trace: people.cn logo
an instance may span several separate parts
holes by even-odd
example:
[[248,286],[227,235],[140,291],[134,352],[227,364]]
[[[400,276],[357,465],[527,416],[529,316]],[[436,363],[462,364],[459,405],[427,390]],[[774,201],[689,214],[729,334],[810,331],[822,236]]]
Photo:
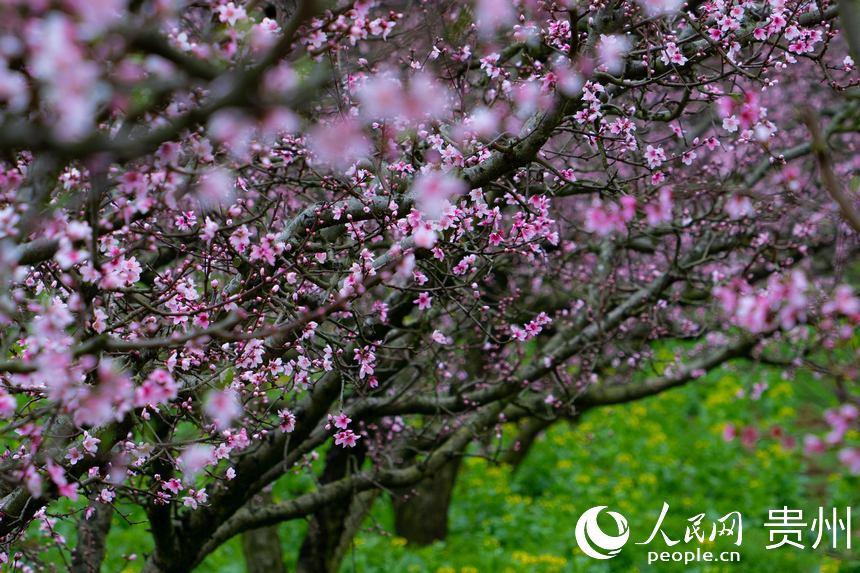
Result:
[[596,506],[585,511],[577,522],[575,530],[575,537],[579,547],[587,556],[597,559],[609,559],[617,555],[628,540],[630,533],[626,518],[617,512],[607,511],[608,515],[614,519],[618,529],[618,536],[608,535],[602,531],[598,523],[598,516],[608,506]]

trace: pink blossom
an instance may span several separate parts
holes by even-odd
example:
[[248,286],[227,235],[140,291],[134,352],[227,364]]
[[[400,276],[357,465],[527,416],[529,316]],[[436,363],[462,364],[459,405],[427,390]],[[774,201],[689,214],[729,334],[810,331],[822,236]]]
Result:
[[219,229],[219,225],[214,221],[208,217],[206,217],[201,235],[200,235],[203,240],[207,243],[211,243]]
[[415,246],[419,248],[430,249],[436,244],[437,239],[437,235],[430,224],[426,223],[422,223],[414,230],[413,237]]
[[349,447],[351,448],[355,446],[360,437],[351,430],[347,429],[335,434],[335,445],[343,447]]
[[229,241],[231,246],[239,253],[245,253],[250,245],[250,230],[244,225],[242,225],[231,234]]
[[822,310],[825,314],[833,314],[837,313],[852,317],[856,317],[860,312],[860,298],[854,295],[852,287],[848,285],[840,285],[835,290],[832,299],[823,305]]
[[127,257],[120,256],[102,265],[102,278],[100,282],[100,286],[108,290],[114,290],[125,287],[130,287],[139,280],[142,269],[140,264],[135,257]]
[[266,17],[257,24],[254,24],[251,29],[251,43],[252,47],[255,52],[261,52],[270,49],[276,42],[279,34],[281,30],[276,21]]
[[418,73],[410,79],[406,86],[394,77],[383,74],[377,75],[366,81],[357,93],[365,117],[369,119],[391,120],[399,119],[412,123],[427,119],[436,119],[441,117],[447,112],[449,95],[444,87],[426,73]]
[[65,459],[69,460],[70,465],[75,466],[79,460],[83,459],[83,456],[78,448],[73,446],[74,447],[70,447],[66,455],[65,454]]
[[192,481],[196,475],[212,462],[212,457],[214,449],[211,445],[205,444],[195,444],[186,448],[178,458],[179,469],[183,472],[185,481]]
[[336,428],[341,429],[346,429],[352,420],[344,413],[342,411],[341,413],[331,418],[331,422]]
[[850,474],[855,475],[860,475],[860,448],[852,447],[846,448],[839,451],[838,456],[839,461],[845,466]]
[[54,257],[60,267],[65,270],[81,263],[89,258],[89,253],[84,249],[76,249],[68,238],[63,237],[60,241],[59,248]]
[[74,413],[75,424],[82,425],[98,426],[113,420],[120,421],[132,407],[134,390],[129,378],[109,361],[104,361],[98,368],[98,385],[81,387],[70,400],[70,407]]
[[687,62],[687,58],[683,54],[680,48],[673,42],[666,43],[666,45],[661,56],[661,60],[664,64],[682,66]]
[[189,491],[190,495],[183,497],[183,505],[192,509],[197,509],[202,504],[206,503],[208,500],[208,495],[205,490],[205,488],[198,490],[190,489]]
[[265,350],[263,341],[258,339],[252,339],[245,344],[238,361],[238,365],[244,368],[253,368],[263,363],[263,355]]
[[354,120],[348,119],[325,125],[319,125],[312,129],[308,136],[308,144],[310,149],[321,162],[340,170],[345,169],[357,161],[369,155],[371,150],[369,142],[361,130],[361,126]]
[[99,493],[99,502],[108,504],[112,502],[116,498],[116,494],[115,489],[108,487],[102,489]]
[[293,432],[295,428],[296,422],[296,417],[294,413],[289,410],[281,409],[278,414],[280,419],[280,423],[279,427],[282,432],[289,433]]
[[218,7],[219,21],[223,23],[227,23],[231,26],[235,26],[240,20],[244,20],[248,17],[244,8],[240,6],[238,8],[233,2],[229,2]]
[[626,36],[618,35],[601,35],[597,45],[598,62],[603,65],[610,74],[617,74],[624,68],[624,58],[632,45],[631,41]]
[[99,308],[95,308],[93,311],[94,318],[91,324],[94,331],[100,333],[104,332],[107,328],[107,313],[103,309]]
[[5,102],[11,112],[23,111],[29,102],[30,98],[26,76],[16,71],[10,70],[7,63],[4,59],[0,59],[0,101]]
[[510,0],[477,0],[476,5],[476,20],[480,31],[483,36],[490,36],[498,29],[514,22],[516,15],[513,4]]
[[98,446],[101,440],[89,434],[85,429],[82,444],[83,449],[89,454],[94,455],[98,450]]
[[183,489],[182,484],[180,480],[175,478],[170,478],[172,479],[166,481],[162,484],[162,488],[170,492],[174,495],[176,495]]
[[424,217],[430,220],[438,220],[449,200],[466,192],[468,188],[464,181],[451,175],[436,171],[431,171],[418,175],[413,183],[412,192],[416,205]]
[[426,310],[430,308],[432,303],[432,297],[426,292],[421,292],[418,297],[418,298],[414,300],[414,304],[418,305],[419,310]]
[[674,13],[678,11],[684,3],[683,0],[640,0],[640,3],[648,16],[651,17],[660,16]]
[[135,407],[150,406],[157,406],[175,399],[177,395],[177,386],[172,376],[167,370],[161,369],[156,369],[148,375],[147,379],[135,390]]
[[27,465],[24,470],[22,477],[23,481],[31,495],[35,497],[41,497],[43,490],[43,480],[41,476],[32,465]]
[[664,187],[659,193],[657,202],[648,203],[645,207],[645,212],[649,225],[654,226],[671,222],[673,210],[673,203],[672,194],[669,189]]
[[202,210],[207,211],[228,205],[233,201],[234,195],[234,180],[226,170],[218,168],[219,169],[213,169],[201,175],[196,188],[196,195],[199,201]]
[[736,193],[727,199],[724,207],[727,214],[733,219],[741,219],[755,214],[755,211],[752,202],[748,197]]
[[208,394],[205,403],[204,410],[206,414],[215,424],[216,428],[221,429],[227,428],[232,422],[242,414],[242,407],[237,394],[234,390],[230,389],[219,391],[213,391]]
[[666,159],[666,154],[662,147],[655,147],[649,144],[646,148],[644,156],[647,164],[649,168],[653,169],[660,166]]
[[730,133],[735,133],[740,125],[740,120],[736,116],[732,115],[723,119],[722,124],[723,129],[724,129]]
[[454,341],[449,337],[445,335],[445,334],[438,330],[434,330],[431,337],[435,343],[442,345],[447,345],[452,343]]
[[69,483],[65,476],[65,472],[62,467],[49,460],[48,461],[46,467],[48,474],[55,485],[60,495],[69,498],[73,501],[77,500],[78,496],[77,491],[78,487],[78,483]]
[[807,293],[808,282],[803,272],[795,271],[786,277],[772,275],[766,288],[753,292],[749,285],[736,282],[729,286],[715,289],[714,294],[722,302],[725,312],[731,315],[734,323],[752,332],[764,332],[777,326],[788,329],[805,320],[808,301]]
[[804,451],[807,455],[819,455],[826,452],[827,446],[823,440],[817,436],[808,433],[803,439]]
[[374,350],[371,346],[365,346],[362,348],[354,350],[354,359],[359,363],[360,367],[359,378],[361,379],[374,374],[375,368],[375,362],[376,358]]
[[16,226],[21,217],[15,212],[14,207],[8,206],[0,209],[0,239],[17,236],[17,231]]
[[12,417],[18,404],[13,396],[0,387],[0,418],[8,419]]

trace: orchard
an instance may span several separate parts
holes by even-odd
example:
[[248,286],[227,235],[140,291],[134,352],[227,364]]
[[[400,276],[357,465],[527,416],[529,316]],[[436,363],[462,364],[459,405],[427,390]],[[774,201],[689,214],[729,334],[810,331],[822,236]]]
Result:
[[[390,495],[403,536],[420,544],[445,535],[445,510],[463,456],[481,456],[493,463],[519,463],[535,436],[554,423],[691,384],[733,359],[779,368],[788,380],[800,370],[814,371],[834,402],[799,445],[846,476],[860,474],[858,236],[860,6],[853,0],[473,0],[4,0],[0,5],[0,557],[3,569],[97,571],[109,553],[111,527],[134,506],[143,519],[125,521],[147,542],[134,570],[169,573],[191,571],[236,535],[250,543],[284,521],[305,520],[309,525],[296,557],[299,572],[336,573],[373,502]],[[294,496],[272,498],[272,486],[302,480],[313,484]],[[655,369],[655,348],[669,344],[674,357]],[[45,560],[48,547],[63,556],[57,565]],[[513,442],[502,439],[505,427],[521,431]]]

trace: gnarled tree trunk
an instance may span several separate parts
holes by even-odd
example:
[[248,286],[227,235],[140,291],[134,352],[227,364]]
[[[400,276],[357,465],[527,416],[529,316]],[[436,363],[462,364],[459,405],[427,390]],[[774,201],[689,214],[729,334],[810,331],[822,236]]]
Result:
[[331,560],[332,572],[337,571],[352,545],[353,540],[366,516],[369,512],[379,494],[379,490],[369,490],[352,497],[351,500],[349,511],[344,521],[338,545]]
[[110,504],[96,503],[92,514],[88,519],[83,515],[78,526],[78,535],[77,544],[73,553],[70,569],[71,573],[99,573],[105,555],[106,539],[110,529],[113,512],[113,508]]
[[398,492],[392,499],[395,519],[395,533],[416,545],[427,545],[446,538],[448,531],[448,514],[457,475],[462,457],[457,456],[447,463],[435,474],[421,481],[412,488]]
[[[242,534],[242,546],[247,573],[286,573],[286,568],[283,559],[283,553],[277,525],[274,525],[248,531]],[[272,501],[271,492],[263,492],[252,503],[259,505],[264,505]]]
[[[446,539],[448,532],[448,517],[452,496],[461,462],[461,454],[465,447],[436,473],[422,480],[410,488],[397,491],[392,499],[395,522],[395,533],[414,545],[429,545],[435,541]],[[472,378],[478,379],[483,376],[486,365],[486,354],[478,347],[472,347],[467,352],[466,370]],[[498,272],[494,277],[498,282],[498,287],[507,283],[507,274]]]
[[[352,538],[369,507],[362,510],[362,503],[369,504],[373,501],[360,495],[351,497],[348,503],[342,502],[328,505],[313,515],[308,524],[308,530],[300,550],[296,568],[298,573],[336,573]],[[364,460],[365,450],[361,441],[354,449],[332,447],[326,457],[326,463],[321,479],[322,484],[334,482],[357,470]],[[358,518],[356,512],[362,514]]]

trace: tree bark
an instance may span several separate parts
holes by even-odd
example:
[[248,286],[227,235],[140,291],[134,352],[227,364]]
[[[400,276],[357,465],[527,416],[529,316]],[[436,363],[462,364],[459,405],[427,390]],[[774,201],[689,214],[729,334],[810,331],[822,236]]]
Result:
[[[448,517],[452,496],[461,462],[461,455],[468,444],[434,474],[429,476],[412,487],[395,492],[392,501],[395,520],[395,533],[412,544],[423,546],[446,538],[448,533]],[[479,347],[468,349],[467,356],[466,369],[470,377],[477,379],[484,376],[487,363],[487,356]],[[508,280],[507,273],[499,272],[494,275],[498,291],[495,295],[502,291]],[[490,305],[495,303],[491,300],[486,300]]]
[[348,515],[344,521],[343,528],[341,533],[339,542],[332,559],[333,571],[337,571],[339,568],[351,546],[354,538],[357,533],[379,494],[379,490],[368,490],[360,493],[352,498]]
[[860,64],[860,2],[857,0],[839,0],[838,5],[840,22],[842,25],[842,31],[848,45],[852,57],[856,64]]
[[[243,551],[247,573],[286,573],[283,557],[283,553],[277,524],[248,531],[241,535]],[[262,492],[252,503],[258,505],[269,503],[272,499],[270,492]]]
[[83,515],[78,526],[78,539],[72,558],[70,569],[71,573],[99,573],[106,549],[106,539],[110,529],[113,511],[113,507],[108,504],[95,502],[93,514],[88,519]]
[[[336,573],[352,537],[360,525],[361,518],[358,524],[351,523],[356,520],[351,515],[355,509],[355,505],[363,497],[352,495],[348,502],[332,504],[315,513],[309,521],[307,533],[300,549],[296,569],[298,573]],[[331,447],[326,457],[326,464],[320,480],[322,484],[334,482],[359,469],[364,461],[365,449],[362,445],[363,441],[353,449]]]
[[461,460],[461,456],[457,456],[443,466],[438,472],[423,480],[410,489],[399,492],[392,499],[395,519],[395,531],[397,535],[404,538],[410,543],[418,545],[429,545],[435,541],[445,539],[448,532],[448,513]]
[[537,417],[530,417],[523,420],[519,428],[519,432],[513,444],[505,453],[502,457],[502,462],[511,466],[515,472],[525,459],[538,436],[552,425],[556,420],[554,419],[545,419]]

